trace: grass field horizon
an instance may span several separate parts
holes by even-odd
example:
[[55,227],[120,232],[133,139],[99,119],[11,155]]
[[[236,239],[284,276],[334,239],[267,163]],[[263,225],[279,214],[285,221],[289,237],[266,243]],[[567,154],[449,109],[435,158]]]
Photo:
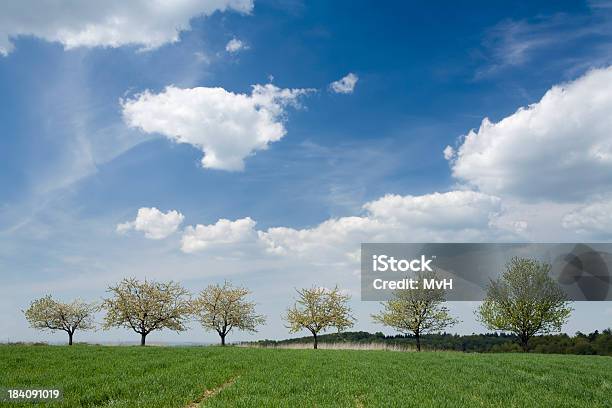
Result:
[[[71,347],[54,346],[0,345],[0,383],[5,387],[25,388],[30,387],[62,388],[64,401],[37,405],[59,407],[94,407],[101,406],[124,407],[255,407],[260,406],[293,407],[300,406],[337,407],[420,406],[430,407],[477,406],[509,406],[604,407],[612,405],[612,358],[600,356],[525,354],[488,354],[444,352],[403,353],[369,350],[307,350],[209,346],[183,347],[98,346],[78,344]],[[33,404],[19,403],[10,406],[29,406]]]

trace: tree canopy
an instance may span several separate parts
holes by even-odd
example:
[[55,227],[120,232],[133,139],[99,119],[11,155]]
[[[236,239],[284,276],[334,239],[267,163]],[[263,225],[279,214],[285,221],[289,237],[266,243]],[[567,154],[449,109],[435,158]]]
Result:
[[422,284],[416,289],[394,291],[390,300],[381,303],[383,309],[380,313],[372,315],[374,321],[393,328],[402,333],[415,335],[417,351],[421,351],[421,334],[440,331],[459,322],[449,314],[448,308],[444,306],[445,298],[445,290],[440,288],[428,289],[423,289],[422,282],[426,279],[436,279],[436,272],[418,272],[415,277]]
[[506,270],[500,278],[490,282],[485,300],[477,310],[478,319],[489,329],[512,332],[517,335],[521,346],[524,351],[528,351],[530,338],[537,334],[544,334],[561,331],[562,325],[566,322],[572,311],[566,295],[556,282],[549,275],[550,265],[536,260],[516,257],[512,259],[506,266]]
[[54,331],[61,330],[67,332],[69,337],[69,345],[73,344],[73,336],[76,330],[89,330],[95,328],[94,315],[98,308],[94,303],[87,303],[79,299],[74,300],[70,303],[64,303],[54,300],[50,294],[45,297],[32,301],[28,309],[24,313],[26,318],[32,327],[37,329]]
[[221,339],[221,344],[225,345],[226,335],[233,329],[244,331],[257,332],[256,327],[265,323],[265,316],[256,314],[255,309],[255,303],[247,300],[247,296],[251,293],[248,289],[240,287],[234,287],[227,281],[222,285],[217,284],[210,285],[200,292],[198,297],[192,303],[193,313],[196,318],[206,330],[213,330],[217,332]]
[[187,329],[186,322],[191,311],[189,299],[189,292],[177,283],[171,282],[139,281],[133,278],[126,278],[116,285],[109,287],[108,292],[112,295],[103,301],[103,308],[107,311],[104,321],[104,328],[119,327],[125,327],[130,328],[141,335],[141,345],[145,345],[147,335],[155,330],[161,330],[165,328],[175,331],[183,331]]
[[301,289],[297,289],[298,297],[293,306],[288,309],[284,318],[288,323],[288,327],[291,333],[297,332],[303,329],[309,330],[312,334],[314,339],[313,346],[316,349],[318,345],[317,340],[317,334],[330,328],[335,328],[340,332],[353,326],[354,322],[348,303],[350,296],[341,292],[337,286],[333,289],[316,287]]

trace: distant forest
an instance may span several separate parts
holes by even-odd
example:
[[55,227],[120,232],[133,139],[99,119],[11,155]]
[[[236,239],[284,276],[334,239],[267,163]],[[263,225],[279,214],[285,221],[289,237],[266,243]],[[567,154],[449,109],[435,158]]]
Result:
[[[439,334],[429,334],[420,336],[423,350],[438,351],[447,350],[469,352],[521,352],[517,337],[511,334],[497,333],[462,335],[443,333]],[[612,331],[609,327],[601,332],[597,331],[587,334],[577,332],[573,337],[566,334],[547,335],[533,337],[530,341],[530,352],[541,353],[592,355],[603,355],[612,356]],[[382,332],[373,333],[359,331],[318,335],[319,343],[354,343],[358,344],[379,343],[401,347],[416,348],[416,341],[413,335],[405,335],[385,336]],[[261,346],[272,346],[311,342],[314,340],[311,336],[277,341],[273,340],[263,340],[253,343]]]

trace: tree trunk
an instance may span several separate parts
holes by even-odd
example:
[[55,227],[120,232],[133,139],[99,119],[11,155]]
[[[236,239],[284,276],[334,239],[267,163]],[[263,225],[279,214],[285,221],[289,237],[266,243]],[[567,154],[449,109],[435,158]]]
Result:
[[416,343],[417,351],[419,352],[421,351],[420,334],[419,332],[415,332]]
[[225,338],[226,334],[220,334],[221,342],[221,346],[225,346],[226,345],[225,340]]
[[314,341],[313,348],[316,349],[318,348],[318,344],[317,333],[315,333],[313,332]]
[[68,332],[69,338],[69,343],[67,344],[72,345],[73,343],[73,334],[72,332]]
[[520,344],[523,350],[523,352],[528,352],[529,348],[529,347],[528,343],[529,339],[526,335],[522,334],[520,337]]
[[146,339],[146,335],[148,334],[145,333],[141,333],[141,340],[140,344],[141,346],[145,346]]

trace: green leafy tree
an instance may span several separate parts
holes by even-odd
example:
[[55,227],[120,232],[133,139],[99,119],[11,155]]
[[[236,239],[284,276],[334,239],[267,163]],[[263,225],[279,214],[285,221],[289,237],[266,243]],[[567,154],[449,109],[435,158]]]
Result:
[[506,266],[506,270],[499,279],[490,281],[486,298],[477,310],[478,319],[489,329],[512,332],[517,336],[523,351],[529,351],[529,339],[538,334],[545,334],[559,331],[570,316],[572,310],[569,305],[566,295],[556,282],[549,275],[550,265],[536,260],[516,257],[512,259]]
[[190,302],[188,298],[189,292],[175,282],[169,282],[139,281],[133,278],[126,278],[116,285],[109,287],[108,292],[112,295],[105,299],[102,306],[107,312],[104,321],[104,328],[119,327],[125,327],[130,328],[141,335],[141,346],[145,345],[147,335],[155,330],[161,330],[165,328],[179,332],[187,329],[185,324],[191,312]]
[[193,313],[196,318],[206,330],[214,330],[219,334],[221,341],[221,345],[225,345],[226,335],[233,329],[245,331],[256,332],[256,327],[265,323],[265,317],[255,313],[255,303],[248,301],[247,296],[251,293],[248,289],[240,287],[234,287],[227,281],[222,285],[210,285],[200,292],[199,296],[192,302]]
[[74,300],[70,303],[64,303],[54,300],[50,294],[45,297],[32,301],[28,309],[24,313],[26,318],[32,327],[41,330],[48,330],[52,332],[59,330],[67,332],[69,337],[69,345],[73,345],[73,336],[76,330],[88,330],[96,328],[93,317],[98,308],[94,303],[87,303],[79,299]]
[[305,329],[311,332],[313,336],[313,348],[317,350],[318,344],[317,334],[331,328],[335,328],[339,332],[347,329],[353,326],[354,322],[348,302],[351,296],[342,293],[337,286],[333,289],[317,287],[301,289],[297,289],[298,296],[293,306],[288,309],[286,315],[282,317],[288,322],[288,327],[291,334],[299,331]]
[[394,291],[390,300],[381,303],[383,310],[378,314],[371,315],[374,321],[393,328],[401,333],[414,335],[416,342],[417,351],[421,351],[421,335],[428,333],[440,331],[459,322],[450,315],[448,309],[445,305],[445,290],[440,288],[430,289],[423,289],[422,282],[426,279],[437,279],[436,272],[419,272],[414,277],[421,283],[417,289],[403,290]]

